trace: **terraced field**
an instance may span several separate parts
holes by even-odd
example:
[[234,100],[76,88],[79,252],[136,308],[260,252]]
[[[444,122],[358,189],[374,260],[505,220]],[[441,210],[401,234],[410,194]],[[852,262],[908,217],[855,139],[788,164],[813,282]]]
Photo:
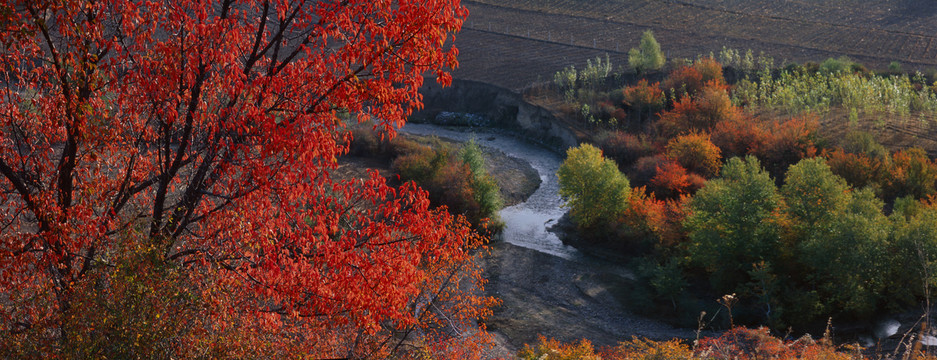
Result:
[[845,55],[875,68],[883,68],[892,61],[898,61],[907,69],[923,69],[937,66],[937,1],[913,0],[814,0],[810,1],[776,0],[473,0],[462,2],[472,12],[456,41],[461,51],[461,68],[454,73],[456,77],[487,82],[514,89],[521,89],[540,78],[546,80],[554,72],[570,64],[582,64],[586,58],[608,53],[616,64],[625,64],[625,52],[636,45],[642,32],[651,28],[669,57],[693,57],[726,47],[762,51],[778,60],[813,61]]

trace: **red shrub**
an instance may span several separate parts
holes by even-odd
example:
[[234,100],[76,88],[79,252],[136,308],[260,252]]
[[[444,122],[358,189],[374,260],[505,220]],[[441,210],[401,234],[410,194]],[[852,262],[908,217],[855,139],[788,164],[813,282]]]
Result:
[[684,93],[693,96],[698,93],[706,87],[711,87],[726,90],[727,86],[723,74],[722,65],[711,58],[704,58],[699,60],[691,66],[682,66],[670,73],[664,83],[665,90],[672,90],[679,96]]
[[695,354],[698,358],[707,359],[813,359],[839,360],[862,359],[862,354],[852,354],[845,352],[840,352],[832,345],[828,339],[822,339],[818,342],[807,336],[797,340],[786,342],[770,334],[768,328],[750,329],[738,326],[726,332],[717,338],[706,338],[701,340]]
[[757,153],[767,144],[772,136],[764,129],[755,123],[753,119],[743,118],[741,116],[735,119],[721,122],[715,125],[710,137],[712,142],[721,149],[725,158]]
[[[690,193],[698,189],[693,186],[701,186],[704,181],[700,181],[702,178],[697,175],[688,173],[686,169],[675,162],[671,161],[663,164],[657,167],[655,176],[651,180],[649,186],[660,198],[673,198],[681,195]],[[692,180],[691,175],[695,176]]]
[[702,75],[697,69],[687,66],[682,66],[670,73],[664,82],[664,86],[665,90],[671,90],[679,94],[685,93],[691,95],[702,89],[704,83]]
[[814,116],[809,115],[782,121],[774,122],[771,127],[770,136],[762,148],[758,149],[755,153],[772,175],[776,177],[782,176],[789,166],[804,158],[816,156],[817,152],[816,144],[819,139],[819,122]]
[[660,155],[650,155],[638,159],[627,174],[632,183],[632,186],[640,186],[650,184],[651,179],[657,175],[657,169],[670,161]]
[[847,153],[842,149],[836,149],[835,151],[824,153],[828,163],[833,173],[844,178],[851,187],[856,188],[861,188],[869,186],[879,186],[883,179],[885,167],[881,159],[862,154]]

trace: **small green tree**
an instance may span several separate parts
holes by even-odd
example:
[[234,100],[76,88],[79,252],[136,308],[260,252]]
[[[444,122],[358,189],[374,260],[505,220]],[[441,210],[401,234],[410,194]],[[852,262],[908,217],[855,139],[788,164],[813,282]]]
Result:
[[572,218],[580,228],[589,228],[597,225],[608,224],[621,214],[627,208],[630,190],[630,183],[626,176],[620,172],[614,161],[604,158],[600,149],[588,144],[584,144],[579,147],[568,149],[567,158],[561,165],[557,173],[560,186],[560,194],[567,203]]
[[490,225],[501,226],[500,220],[497,213],[503,206],[503,200],[500,193],[500,188],[490,175],[486,167],[483,152],[473,138],[462,146],[460,153],[463,162],[468,165],[472,175],[471,183],[473,190],[473,197],[478,204],[480,209],[480,216],[490,218]]
[[643,34],[638,48],[632,48],[629,52],[628,60],[630,65],[639,73],[651,70],[657,70],[663,67],[666,60],[660,48],[660,46],[654,37],[653,32],[647,29]]

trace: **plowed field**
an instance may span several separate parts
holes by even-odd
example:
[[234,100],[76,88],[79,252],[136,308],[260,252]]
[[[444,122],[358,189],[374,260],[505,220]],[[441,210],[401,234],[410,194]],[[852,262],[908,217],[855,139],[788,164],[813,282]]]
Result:
[[777,60],[814,61],[845,55],[874,68],[883,68],[892,61],[898,61],[907,69],[922,69],[937,66],[937,1],[833,0],[789,1],[779,0],[475,0],[462,2],[472,12],[456,40],[461,52],[461,68],[454,73],[456,77],[487,82],[513,89],[520,89],[539,79],[548,80],[552,73],[571,64],[583,64],[585,59],[608,53],[617,65],[625,65],[625,52],[636,45],[642,32],[651,28],[668,56],[694,58],[700,54],[719,51],[723,46],[745,50],[763,51]]

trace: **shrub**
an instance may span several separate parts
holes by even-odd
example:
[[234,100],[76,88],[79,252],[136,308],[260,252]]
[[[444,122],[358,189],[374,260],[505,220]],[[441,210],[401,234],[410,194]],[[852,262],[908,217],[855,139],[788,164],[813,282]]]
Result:
[[885,165],[882,158],[872,157],[865,154],[848,153],[841,149],[837,149],[831,152],[826,152],[824,155],[831,170],[835,174],[845,179],[848,184],[855,188],[861,188],[870,187],[879,188],[884,176]]
[[356,126],[350,131],[352,139],[349,145],[349,155],[366,156],[372,156],[379,153],[380,147],[380,141],[379,141],[375,130],[364,126]]
[[717,175],[721,166],[721,150],[710,141],[709,136],[697,133],[680,136],[670,140],[666,146],[665,151],[665,156],[675,161],[688,170],[707,177],[711,177]]
[[702,76],[697,69],[689,66],[680,66],[669,74],[665,80],[663,85],[665,90],[670,91],[676,96],[681,97],[685,97],[682,95],[692,95],[699,91],[703,86],[704,84]]
[[675,103],[673,109],[663,112],[658,122],[659,128],[662,135],[670,137],[696,132],[707,132],[714,128],[718,123],[725,121],[734,121],[741,117],[740,110],[732,104],[725,90],[715,87],[706,87],[698,96],[696,101],[686,96]]
[[854,67],[854,62],[846,56],[843,56],[837,59],[829,58],[823,61],[819,66],[819,71],[826,73],[837,73],[849,71],[853,71]]
[[618,169],[614,162],[603,157],[600,149],[588,144],[584,144],[576,148],[572,148],[567,151],[567,157],[561,165],[557,173],[560,186],[559,192],[570,209],[570,215],[580,228],[590,228],[597,225],[608,225],[620,215],[628,205],[628,196],[630,192],[630,185],[628,179]]
[[911,148],[894,153],[887,171],[885,172],[886,178],[883,187],[886,198],[893,198],[908,195],[921,199],[934,194],[937,189],[937,166],[930,159],[924,150],[919,148]]
[[663,198],[673,198],[694,192],[700,188],[706,182],[703,178],[696,174],[688,173],[685,168],[673,161],[668,161],[656,169],[656,174],[651,180],[649,184],[654,193]]
[[651,179],[655,177],[657,173],[657,169],[659,168],[669,161],[663,155],[650,155],[639,158],[634,164],[628,173],[631,180],[637,185],[647,185],[650,183]]
[[633,244],[637,244],[642,250],[646,250],[660,242],[661,238],[660,235],[668,225],[667,220],[666,206],[665,202],[648,195],[645,187],[636,187],[631,190],[629,198],[629,205],[621,217],[622,237]]
[[620,168],[627,168],[636,162],[639,158],[653,154],[655,151],[652,145],[646,138],[637,136],[623,131],[611,131],[598,136],[597,141],[605,156],[610,158],[617,162]]
[[786,171],[788,167],[804,158],[814,156],[818,153],[817,146],[820,138],[819,131],[819,123],[815,116],[806,115],[783,121],[777,121],[772,124],[770,134],[772,135],[764,145],[755,153],[759,159],[764,160],[770,173],[779,177]]
[[633,48],[629,51],[628,56],[629,65],[639,73],[647,71],[660,69],[664,64],[666,60],[664,55],[660,48],[660,46],[654,37],[652,31],[648,30],[643,33],[640,41],[639,48]]
[[652,113],[656,112],[663,108],[665,96],[663,92],[659,87],[659,83],[654,83],[649,85],[647,80],[643,79],[636,85],[627,87],[622,90],[623,98],[623,104],[629,107],[639,122],[644,122],[650,117]]
[[723,66],[717,61],[710,57],[705,57],[696,61],[693,66],[701,76],[701,82],[709,86],[718,87],[725,89],[726,84],[723,72]]
[[501,226],[497,216],[497,212],[503,205],[499,188],[486,170],[481,150],[474,141],[469,141],[458,152],[445,144],[438,142],[432,147],[418,144],[410,140],[395,140],[394,152],[401,154],[392,163],[392,170],[397,173],[402,181],[412,181],[429,192],[429,198],[434,205],[445,205],[452,213],[465,215],[470,222],[477,226]]
[[732,157],[758,153],[766,146],[772,137],[767,131],[752,119],[742,118],[741,116],[737,118],[719,122],[712,131],[710,138],[715,145],[720,148],[724,157],[728,158]]
[[526,343],[524,347],[518,354],[518,358],[525,360],[600,360],[589,340],[583,339],[576,343],[564,344],[554,339],[548,339],[540,334],[537,346],[532,346]]

